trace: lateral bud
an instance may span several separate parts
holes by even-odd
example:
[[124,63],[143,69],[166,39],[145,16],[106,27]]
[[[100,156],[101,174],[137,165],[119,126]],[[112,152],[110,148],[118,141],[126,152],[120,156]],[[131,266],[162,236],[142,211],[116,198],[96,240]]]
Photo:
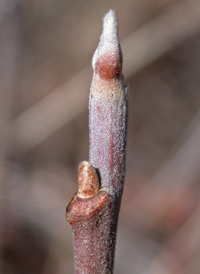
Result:
[[78,189],[77,196],[78,196],[82,198],[90,198],[94,196],[99,190],[100,186],[98,177],[96,172],[91,163],[87,162],[88,161],[84,161],[80,163],[78,169]]

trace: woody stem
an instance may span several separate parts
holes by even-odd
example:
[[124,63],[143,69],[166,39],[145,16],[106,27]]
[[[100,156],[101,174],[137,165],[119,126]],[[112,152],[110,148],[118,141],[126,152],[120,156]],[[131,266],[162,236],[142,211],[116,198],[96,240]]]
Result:
[[74,240],[75,273],[78,274],[109,274],[113,272],[115,247],[118,217],[123,189],[125,173],[126,143],[127,137],[127,121],[128,87],[122,83],[122,55],[118,37],[118,23],[114,11],[110,10],[104,18],[103,32],[101,36],[99,45],[93,57],[93,65],[94,73],[90,91],[89,108],[89,135],[90,139],[89,156],[89,162],[82,162],[79,167],[79,188],[69,205],[67,209],[67,219],[72,229]]

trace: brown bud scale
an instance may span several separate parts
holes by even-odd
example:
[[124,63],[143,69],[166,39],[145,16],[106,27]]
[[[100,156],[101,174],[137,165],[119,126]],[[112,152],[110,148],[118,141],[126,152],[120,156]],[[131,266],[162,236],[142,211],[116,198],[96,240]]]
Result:
[[99,74],[100,78],[107,80],[108,80],[119,77],[121,73],[121,63],[122,65],[121,55],[119,56],[116,54],[112,52],[108,52],[102,56],[97,60],[95,68],[95,73]]
[[79,197],[86,198],[92,197],[96,194],[100,187],[99,182],[99,180],[95,170],[89,162],[85,161],[84,161],[80,163],[78,170],[79,170],[78,181],[78,190],[77,194]]

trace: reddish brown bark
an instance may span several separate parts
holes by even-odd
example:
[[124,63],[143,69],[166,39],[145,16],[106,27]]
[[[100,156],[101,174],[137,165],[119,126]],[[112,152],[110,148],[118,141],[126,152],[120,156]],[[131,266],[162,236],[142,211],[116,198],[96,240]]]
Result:
[[94,73],[91,86],[89,106],[89,123],[90,139],[89,162],[82,162],[79,167],[78,190],[67,208],[67,219],[72,229],[74,244],[75,274],[94,274],[113,273],[115,246],[118,217],[123,189],[125,173],[126,142],[127,136],[127,112],[128,92],[127,88],[122,81],[122,55],[118,37],[118,26],[114,11],[110,10],[106,15],[104,19],[104,26],[99,45],[93,57],[93,65]]

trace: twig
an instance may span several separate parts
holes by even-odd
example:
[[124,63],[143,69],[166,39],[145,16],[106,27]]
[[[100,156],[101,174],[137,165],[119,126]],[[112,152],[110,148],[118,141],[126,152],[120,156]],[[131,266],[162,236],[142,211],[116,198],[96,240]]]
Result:
[[98,48],[95,52],[92,63],[94,71],[91,87],[89,107],[90,150],[89,153],[90,162],[83,162],[79,165],[78,190],[67,208],[67,219],[73,231],[74,243],[75,273],[79,274],[83,273],[87,274],[98,273],[113,273],[114,258],[117,226],[119,212],[125,173],[126,142],[127,136],[127,114],[128,88],[122,82],[122,55],[118,37],[118,23],[113,10],[110,10],[104,18],[103,30]]

